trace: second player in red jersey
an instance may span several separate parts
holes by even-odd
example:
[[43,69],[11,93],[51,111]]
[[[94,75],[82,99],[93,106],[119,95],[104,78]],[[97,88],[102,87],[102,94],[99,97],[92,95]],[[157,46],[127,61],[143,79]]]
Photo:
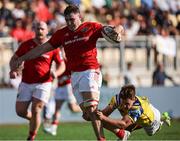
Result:
[[[50,94],[52,82],[52,78],[56,75],[60,75],[64,72],[65,68],[65,64],[62,58],[61,59],[59,54],[61,49],[57,49],[50,52],[44,54],[35,59],[27,61],[24,61],[24,63],[22,63],[23,67],[22,72],[22,81],[19,86],[18,91],[18,93],[16,101],[16,111],[17,115],[24,118],[29,120],[30,124],[29,125],[29,134],[27,140],[29,140],[33,141],[35,138],[41,123],[41,113],[42,109],[47,102],[48,102]],[[37,46],[47,41],[48,28],[46,23],[42,22],[39,22],[35,24],[35,31],[36,35],[35,38],[29,40],[22,43],[18,49],[14,54],[11,59],[11,62],[13,62],[20,56],[28,52],[34,48],[37,48]],[[51,65],[54,60],[59,66],[55,73],[51,73]],[[10,77],[15,76],[19,73],[18,72],[17,70],[12,69],[10,75],[11,73]],[[28,110],[31,103],[32,103],[31,111]]]
[[[44,54],[37,58],[32,60],[26,61],[25,61],[24,65],[24,69],[21,71],[23,71],[22,76],[22,82],[29,83],[29,84],[36,83],[48,82],[52,81],[51,69],[51,65],[54,60],[57,63],[61,62],[62,60],[59,56],[60,49],[59,48],[57,49],[52,51]],[[23,43],[22,43],[18,49],[15,54],[18,56],[21,56],[29,51],[34,48],[38,46],[39,44],[35,39],[31,39],[27,41]]]

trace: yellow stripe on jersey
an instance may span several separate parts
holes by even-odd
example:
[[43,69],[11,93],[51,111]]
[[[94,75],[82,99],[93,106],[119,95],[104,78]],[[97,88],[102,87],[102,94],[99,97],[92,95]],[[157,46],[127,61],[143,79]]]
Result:
[[109,105],[112,105],[114,109],[118,109],[122,116],[126,115],[128,114],[131,120],[142,126],[146,126],[150,125],[153,120],[154,122],[154,114],[150,106],[150,105],[149,101],[147,97],[144,97],[136,96],[137,100],[134,102],[133,107],[129,110],[124,109],[122,106],[120,98],[120,95],[116,95],[112,97],[110,102]]

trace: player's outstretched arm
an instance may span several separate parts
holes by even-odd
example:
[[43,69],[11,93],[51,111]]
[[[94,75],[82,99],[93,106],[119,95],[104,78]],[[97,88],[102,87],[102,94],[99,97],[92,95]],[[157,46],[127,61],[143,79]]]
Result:
[[106,106],[101,112],[104,113],[102,114],[108,117],[111,113],[115,110],[112,105],[110,105]]
[[9,75],[11,79],[15,79],[18,75],[20,75],[21,72],[24,66],[23,61],[18,68],[14,69],[11,68],[13,67],[11,67],[14,62],[18,57],[15,53],[11,58],[9,63],[10,67],[10,70]]
[[122,119],[115,119],[105,116],[101,111],[97,111],[97,117],[104,123],[102,124],[108,125],[115,128],[124,128],[128,125],[126,125],[126,121],[125,121]]
[[39,57],[41,55],[54,49],[51,44],[50,44],[47,42],[31,50],[22,56],[17,58],[17,59],[10,63],[10,66],[12,70],[14,70],[19,67],[22,63],[24,61],[33,59]]
[[18,57],[15,53],[11,58],[9,64],[11,72],[13,69],[14,71],[13,66],[15,62],[18,58]]
[[105,116],[101,111],[97,111],[97,117],[102,121],[104,126],[106,127],[104,128],[108,127],[115,128],[113,129],[118,128],[124,128],[124,129],[126,128],[133,123],[131,119],[130,119],[128,115],[123,116],[122,119],[115,119]]

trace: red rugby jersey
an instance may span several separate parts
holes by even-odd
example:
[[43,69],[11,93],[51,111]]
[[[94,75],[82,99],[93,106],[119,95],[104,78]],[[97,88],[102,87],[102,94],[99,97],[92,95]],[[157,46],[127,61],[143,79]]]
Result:
[[67,26],[55,32],[48,42],[55,48],[59,47],[61,45],[63,46],[66,54],[67,60],[67,66],[68,70],[75,71],[83,71],[89,69],[95,69],[99,68],[99,64],[97,60],[97,55],[96,42],[98,39],[98,38],[102,37],[101,31],[103,26],[101,24],[93,22],[84,22],[74,31],[69,30]]
[[[50,74],[50,71],[53,60],[54,61],[58,64],[62,62],[63,60],[60,56],[60,50],[59,48],[44,54],[37,58],[31,60],[25,61],[24,66],[24,68],[22,74],[22,82],[29,83],[29,84],[36,83],[41,83],[48,82],[52,81],[53,78],[52,77]],[[35,39],[31,39],[27,41],[23,43],[22,43],[16,52],[17,57],[18,56],[21,56],[32,49],[36,47],[37,47],[38,44],[33,40]]]

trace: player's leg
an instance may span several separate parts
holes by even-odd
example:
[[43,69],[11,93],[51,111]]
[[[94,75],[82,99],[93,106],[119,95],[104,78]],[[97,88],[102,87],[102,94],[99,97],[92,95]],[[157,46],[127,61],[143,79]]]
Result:
[[86,70],[88,71],[78,72],[73,72],[71,75],[72,84],[74,96],[76,97],[77,102],[81,108],[82,112],[83,110],[83,115],[88,115],[92,123],[93,128],[96,136],[98,140],[105,140],[103,130],[103,128],[100,120],[97,119],[95,112],[97,110],[97,106],[99,101],[100,92],[100,88],[102,80],[102,76],[100,72],[96,70]]
[[41,113],[43,108],[46,103],[48,103],[49,97],[50,97],[51,85],[53,85],[49,82],[47,83],[38,84],[34,84],[32,85],[33,89],[32,87],[33,92],[32,101],[32,107],[31,109],[32,113],[32,117],[30,121],[29,133],[28,140],[34,140],[41,123]]
[[61,115],[60,111],[62,106],[64,102],[64,100],[57,100],[56,98],[55,102],[56,100],[55,109],[55,113],[54,113],[51,127],[50,132],[47,132],[55,136],[57,133],[57,129],[59,124],[59,120]]
[[28,111],[28,107],[29,107],[31,101],[16,101],[16,111],[17,115],[28,120],[30,120],[32,116],[31,111]]
[[153,106],[151,103],[150,106],[152,110],[154,113],[154,119],[150,124],[149,126],[144,127],[145,132],[146,130],[147,135],[151,136],[155,134],[156,132],[160,130],[162,124],[160,111]]
[[89,92],[81,92],[81,94],[83,98],[84,101],[81,105],[80,103],[80,107],[82,107],[83,113],[87,114],[87,115],[89,118],[93,127],[95,134],[98,140],[105,140],[104,138],[103,127],[100,120],[98,119],[97,118],[96,113],[99,100],[99,98],[97,98],[98,93],[97,95],[97,93]]
[[51,96],[48,102],[48,103],[45,104],[43,110],[43,129],[49,128],[51,125],[52,117],[54,113],[55,109],[55,101],[54,96]]
[[81,112],[81,109],[77,103],[68,103],[68,106],[71,111],[72,112],[76,113]]
[[56,98],[55,103],[56,101],[55,108],[55,112],[53,116],[53,122],[51,123],[56,123],[58,125],[61,114],[61,112],[60,111],[62,106],[64,102],[64,100],[57,100]]
[[48,103],[46,103],[43,109],[43,130],[46,131],[46,129],[50,128],[51,126],[52,118],[55,111],[55,102],[54,95],[51,95],[50,99],[49,99]]
[[171,126],[171,119],[168,112],[163,112],[165,113],[162,113],[161,117],[161,121],[166,124],[166,125]]
[[47,113],[48,109],[49,101],[47,105],[46,103],[43,109],[43,124],[45,128],[47,124],[48,125],[49,122],[50,124],[50,118],[46,115],[48,115],[48,111]]
[[60,86],[62,87],[57,87],[55,90],[54,98],[55,100],[55,110],[53,116],[52,122],[50,127],[45,129],[46,132],[54,136],[57,134],[57,128],[59,124],[59,120],[61,115],[60,111],[62,106],[64,102],[67,98],[67,93],[65,91],[65,86]]
[[32,96],[32,94],[30,90],[30,86],[28,84],[21,82],[23,83],[20,83],[18,90],[18,92],[16,102],[16,111],[17,115],[26,119],[30,120],[32,116],[31,111],[28,111],[28,108],[30,104]]
[[30,128],[29,135],[28,139],[30,140],[34,140],[35,137],[40,126],[41,122],[41,112],[45,104],[44,102],[38,99],[34,98],[32,100],[32,110],[31,108],[32,112],[32,117],[30,121]]
[[74,96],[71,84],[70,83],[66,85],[67,100],[69,109],[72,111],[70,112],[76,112],[74,113],[81,112],[81,109],[77,103],[76,98]]
[[98,140],[105,140],[104,136],[103,129],[101,122],[96,116],[96,111],[98,106],[100,94],[100,88],[102,80],[102,76],[99,70],[88,70],[86,71],[80,72],[76,72],[71,75],[72,80],[73,92],[75,96],[77,101],[81,108],[83,112],[83,113],[88,115],[90,119],[96,136]]
[[131,134],[132,131],[139,129],[143,128],[141,127],[140,126],[136,124],[132,124],[127,127],[128,128],[122,129],[124,128],[119,128],[116,126],[111,125],[104,122],[101,123],[103,123],[103,127],[108,130],[115,134],[118,138],[119,139],[124,141],[128,139]]

